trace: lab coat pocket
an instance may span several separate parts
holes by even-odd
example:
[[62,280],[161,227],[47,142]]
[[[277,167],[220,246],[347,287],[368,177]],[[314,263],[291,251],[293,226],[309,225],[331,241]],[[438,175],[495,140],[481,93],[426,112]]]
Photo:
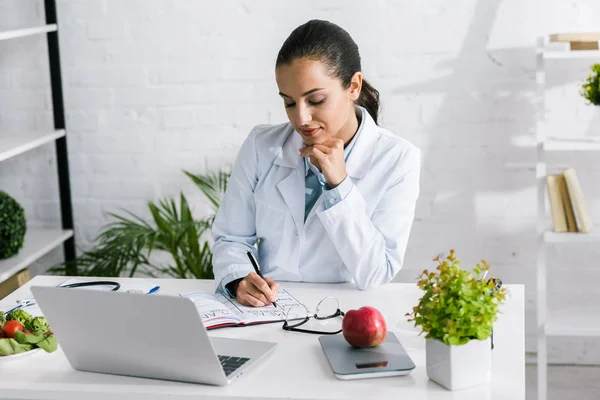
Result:
[[281,235],[285,233],[286,227],[291,220],[291,216],[287,210],[274,207],[272,205],[258,201],[256,201],[256,224],[257,236],[260,237],[267,235],[274,234]]
[[294,227],[293,221],[291,215],[287,209],[281,209],[256,200],[256,233],[258,238],[268,242],[270,246],[275,250],[284,242],[294,235],[293,231]]
[[289,264],[290,254],[292,243],[297,238],[294,234],[294,224],[291,215],[288,211],[277,208],[272,205],[256,201],[256,231],[257,237],[260,241],[261,260],[265,262],[265,269],[270,270],[277,269]]

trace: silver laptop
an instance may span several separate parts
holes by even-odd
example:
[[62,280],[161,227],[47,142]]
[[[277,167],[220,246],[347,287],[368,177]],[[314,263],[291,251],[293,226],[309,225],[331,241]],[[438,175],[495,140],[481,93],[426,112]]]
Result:
[[161,295],[152,295],[53,287],[32,286],[31,290],[54,333],[70,365],[76,370],[217,385],[225,385],[248,371],[275,348],[277,343],[236,339],[210,338],[192,301],[184,297]]

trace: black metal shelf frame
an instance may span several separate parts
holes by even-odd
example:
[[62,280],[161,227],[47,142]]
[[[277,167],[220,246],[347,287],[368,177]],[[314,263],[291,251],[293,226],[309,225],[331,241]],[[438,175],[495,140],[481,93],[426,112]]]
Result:
[[[63,130],[67,133],[64,105],[59,43],[58,30],[46,33],[47,37],[51,90],[52,95],[53,115],[54,126],[56,130]],[[74,230],[73,214],[69,173],[67,138],[67,134],[55,140],[56,147],[57,167],[59,187],[62,229]],[[44,0],[45,6],[45,16],[47,24],[58,24],[56,2],[55,0]],[[70,261],[74,260],[76,255],[75,248],[75,234],[63,243],[63,248],[65,261]],[[67,270],[67,275],[76,275],[76,266],[72,265]]]

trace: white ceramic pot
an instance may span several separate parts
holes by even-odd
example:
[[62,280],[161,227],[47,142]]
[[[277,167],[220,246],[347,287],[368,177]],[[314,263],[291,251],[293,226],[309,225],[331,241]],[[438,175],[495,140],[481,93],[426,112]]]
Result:
[[450,346],[436,339],[426,339],[426,368],[429,379],[439,384],[449,390],[456,390],[465,388],[490,382],[491,372],[491,341],[489,337],[487,340],[470,340],[466,345]]

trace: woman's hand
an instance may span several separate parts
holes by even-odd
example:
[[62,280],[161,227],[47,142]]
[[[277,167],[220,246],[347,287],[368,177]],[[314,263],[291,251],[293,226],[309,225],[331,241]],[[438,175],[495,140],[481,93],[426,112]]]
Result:
[[268,278],[263,279],[255,272],[250,272],[244,279],[239,282],[236,292],[236,300],[243,305],[259,307],[270,304],[277,299],[277,293],[280,288],[280,284]]
[[347,177],[347,173],[344,158],[344,141],[341,139],[332,139],[321,143],[315,144],[301,148],[299,151],[302,157],[310,157],[312,163],[321,170],[328,184],[331,188],[335,188]]

